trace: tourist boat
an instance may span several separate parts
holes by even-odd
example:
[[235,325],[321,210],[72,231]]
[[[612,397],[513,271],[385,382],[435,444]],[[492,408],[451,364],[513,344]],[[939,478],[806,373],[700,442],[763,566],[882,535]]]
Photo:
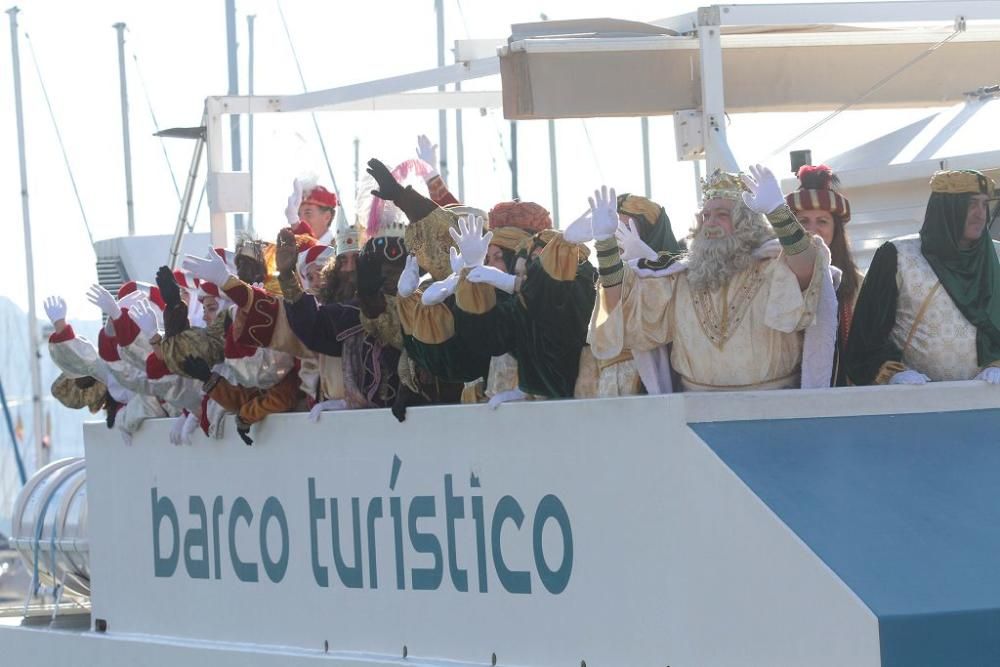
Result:
[[[37,472],[17,498],[12,543],[56,602],[31,602],[0,617],[0,648],[9,664],[299,666],[458,665],[605,666],[977,666],[1000,663],[1000,576],[994,562],[1000,550],[999,390],[978,381],[920,386],[665,395],[483,406],[435,406],[412,409],[403,425],[381,410],[327,413],[315,424],[301,414],[270,415],[247,448],[229,427],[223,439],[170,446],[168,420],[146,422],[129,448],[101,424],[85,425],[86,458],[57,461]],[[714,6],[654,24],[608,21],[518,25],[498,54],[438,70],[305,95],[268,98],[209,97],[205,113],[213,244],[229,240],[228,213],[245,209],[245,176],[224,170],[221,119],[235,110],[263,113],[368,105],[380,109],[414,102],[411,91],[500,71],[505,114],[513,119],[674,113],[679,150],[712,168],[735,166],[726,141],[725,111],[834,108],[854,100],[860,106],[941,106],[989,83],[980,78],[1000,43],[1000,2],[921,2]],[[795,71],[818,48],[832,71],[828,87],[806,86]],[[752,66],[778,82],[779,96],[761,97],[738,68]],[[603,71],[613,94],[593,98],[578,71]],[[934,156],[899,166],[911,178],[929,178]],[[473,99],[452,91],[430,103],[460,107]],[[849,76],[864,66],[871,80]]]

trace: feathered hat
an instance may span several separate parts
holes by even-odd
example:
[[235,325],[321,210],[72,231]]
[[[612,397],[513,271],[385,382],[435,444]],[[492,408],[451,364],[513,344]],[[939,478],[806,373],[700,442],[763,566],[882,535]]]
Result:
[[843,224],[848,223],[851,217],[850,201],[835,189],[840,183],[828,165],[803,165],[798,171],[797,176],[800,182],[800,188],[784,197],[787,204],[793,212],[813,210],[820,210],[829,212],[832,216]]

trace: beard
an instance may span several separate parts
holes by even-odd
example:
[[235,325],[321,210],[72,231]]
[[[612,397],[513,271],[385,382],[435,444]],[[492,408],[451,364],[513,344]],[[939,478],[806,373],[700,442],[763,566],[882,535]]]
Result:
[[733,223],[734,229],[732,234],[719,238],[710,238],[705,234],[704,227],[700,226],[693,231],[689,244],[689,260],[687,275],[689,283],[694,290],[715,292],[720,289],[737,275],[749,269],[759,260],[753,256],[752,252],[765,241],[774,237],[769,226],[751,216],[761,217],[746,210],[734,215]]

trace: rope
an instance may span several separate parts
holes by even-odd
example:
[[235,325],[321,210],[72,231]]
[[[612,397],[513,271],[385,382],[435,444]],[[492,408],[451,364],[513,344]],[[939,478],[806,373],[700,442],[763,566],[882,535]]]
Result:
[[[154,128],[157,134],[161,131],[153,108],[146,83],[140,67],[137,55],[133,52],[133,59],[135,67]],[[175,173],[168,155],[164,137],[158,136],[164,158],[168,168],[173,186],[179,202],[181,202],[183,197],[178,184]]]
[[32,60],[49,114],[52,122],[63,159],[82,218],[92,249],[94,245],[94,240],[73,173],[59,128],[40,69],[30,36],[25,31],[24,35],[28,45]]
[[[301,84],[304,93],[309,92],[302,70],[301,66],[282,8],[281,0],[275,0],[281,21],[293,58]],[[315,112],[311,112],[311,116],[321,149],[333,187],[339,201],[343,202],[341,195],[328,155],[327,151]],[[344,207],[342,203],[337,208],[339,223],[341,216],[345,215],[343,212]]]
[[843,105],[795,137],[774,150],[768,157],[773,157],[782,153],[794,144],[807,136],[846,110],[862,101],[886,85],[894,78],[931,54],[942,46],[951,41],[965,30],[964,26],[959,26],[947,37],[933,45],[880,80],[859,96]]

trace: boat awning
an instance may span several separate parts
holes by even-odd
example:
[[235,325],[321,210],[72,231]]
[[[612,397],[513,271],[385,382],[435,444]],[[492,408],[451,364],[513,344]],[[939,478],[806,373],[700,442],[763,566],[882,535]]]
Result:
[[[954,17],[932,23],[908,24],[876,29],[863,25],[821,24],[808,20],[807,8],[784,16],[802,16],[802,23],[752,25],[725,18],[714,29],[720,31],[725,109],[729,113],[828,110],[853,102],[852,108],[943,106],[960,101],[964,92],[976,89],[993,77],[988,67],[1000,50],[1000,23],[994,20],[956,21]],[[573,21],[560,36],[546,26],[533,36],[534,24],[515,27],[500,57],[505,117],[513,119],[612,116],[660,115],[702,107],[700,38],[696,32],[678,32],[685,24],[680,20],[664,20],[626,35],[605,19]],[[1000,3],[985,2],[995,12],[1000,19]],[[874,3],[903,6],[916,3]],[[872,91],[884,78],[889,81]],[[895,20],[906,10],[901,6]]]

